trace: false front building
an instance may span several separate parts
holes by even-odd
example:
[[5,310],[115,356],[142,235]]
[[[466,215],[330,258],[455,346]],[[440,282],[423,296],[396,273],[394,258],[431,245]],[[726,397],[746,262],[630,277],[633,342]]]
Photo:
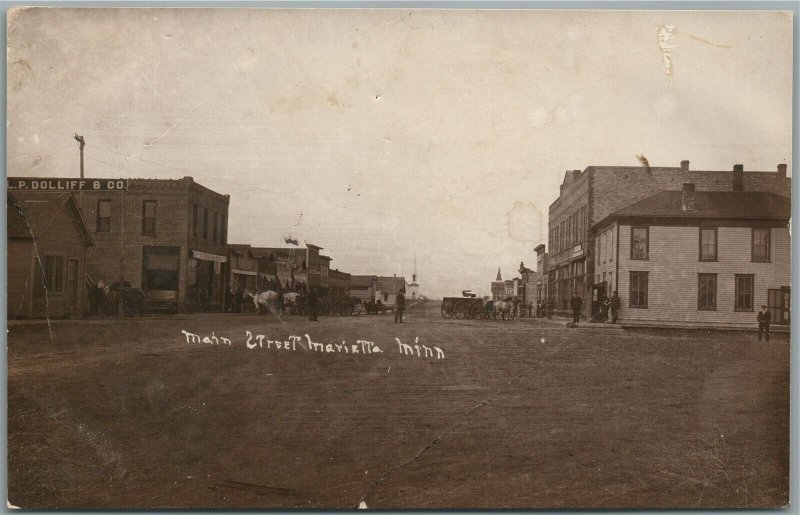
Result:
[[791,243],[788,225],[791,214],[791,202],[789,198],[771,193],[738,191],[695,191],[695,184],[686,183],[681,191],[664,191],[610,214],[597,224],[595,283],[606,282],[621,298],[620,322],[624,324],[701,327],[756,327],[756,314],[762,305],[769,306],[774,324],[789,324],[791,268]]

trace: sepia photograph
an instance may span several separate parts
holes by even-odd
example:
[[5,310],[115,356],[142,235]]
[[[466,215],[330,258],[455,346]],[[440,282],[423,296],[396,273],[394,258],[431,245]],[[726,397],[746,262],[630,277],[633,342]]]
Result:
[[12,7],[7,13],[7,506],[31,510],[194,509],[780,509],[789,505],[792,145],[794,12],[777,10],[614,10],[608,9],[63,7]]

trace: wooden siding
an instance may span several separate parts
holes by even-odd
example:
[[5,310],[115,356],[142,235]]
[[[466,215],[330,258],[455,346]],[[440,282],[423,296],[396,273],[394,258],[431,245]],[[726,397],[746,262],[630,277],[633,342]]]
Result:
[[[681,227],[651,226],[649,233],[649,260],[630,260],[630,225],[621,225],[619,235],[619,293],[622,303],[620,318],[621,322],[677,323],[707,327],[721,326],[740,327],[756,327],[756,315],[761,305],[767,303],[767,289],[791,285],[791,244],[788,228],[771,228],[771,263],[751,263],[751,227],[718,227],[718,262],[699,262],[699,227]],[[754,311],[735,312],[735,274],[754,274]],[[629,308],[629,279],[631,271],[648,271],[648,309]],[[716,311],[698,311],[698,273],[717,274]]]
[[18,317],[29,317],[31,298],[33,246],[31,240],[9,240],[7,258],[7,319],[14,319]]

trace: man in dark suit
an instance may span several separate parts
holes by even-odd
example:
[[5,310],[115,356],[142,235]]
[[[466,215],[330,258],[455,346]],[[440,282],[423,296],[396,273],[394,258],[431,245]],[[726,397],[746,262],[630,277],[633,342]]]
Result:
[[404,297],[405,290],[401,288],[396,298],[395,309],[395,323],[402,323],[403,312],[405,305],[405,295]]
[[759,341],[761,341],[762,333],[765,335],[766,342],[769,342],[769,334],[770,330],[771,314],[768,310],[766,305],[762,305],[762,310],[758,313],[757,318],[759,325]]
[[583,301],[576,290],[572,296],[570,301],[570,305],[572,310],[573,316],[573,323],[578,324],[580,317],[580,313]]

